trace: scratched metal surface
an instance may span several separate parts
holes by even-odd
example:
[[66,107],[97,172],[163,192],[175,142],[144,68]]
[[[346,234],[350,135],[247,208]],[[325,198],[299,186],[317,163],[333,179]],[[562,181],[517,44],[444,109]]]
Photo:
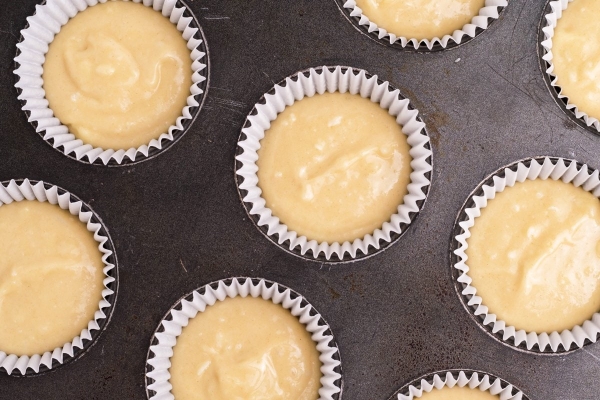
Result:
[[[599,169],[600,138],[575,124],[559,109],[545,86],[537,55],[538,26],[545,5],[543,0],[511,0],[501,19],[476,39],[453,50],[429,54],[407,53],[377,44],[356,30],[342,15],[334,0],[249,0],[245,1],[195,0],[189,2],[203,26],[208,41],[212,66],[208,101],[191,130],[170,150],[150,161],[124,168],[105,168],[77,163],[54,151],[36,135],[18,106],[12,71],[15,43],[28,15],[33,14],[36,0],[1,1],[0,26],[0,181],[26,177],[58,184],[88,202],[105,221],[114,240],[120,264],[120,290],[113,319],[95,346],[81,359],[52,373],[30,378],[0,377],[0,399],[144,399],[144,360],[152,333],[167,309],[186,292],[217,279],[240,275],[259,276],[278,281],[302,293],[327,319],[339,343],[344,371],[344,399],[385,399],[411,379],[441,368],[464,368],[488,371],[519,386],[534,399],[597,399],[599,390],[600,344],[562,356],[531,355],[513,350],[492,339],[470,319],[454,291],[447,253],[453,222],[465,198],[485,175],[517,159],[543,154],[573,158]],[[361,67],[393,83],[418,107],[431,135],[434,154],[433,185],[423,212],[401,240],[379,256],[351,264],[324,267],[289,255],[267,241],[247,218],[235,191],[233,158],[240,129],[253,104],[276,82],[295,71],[324,64]]]

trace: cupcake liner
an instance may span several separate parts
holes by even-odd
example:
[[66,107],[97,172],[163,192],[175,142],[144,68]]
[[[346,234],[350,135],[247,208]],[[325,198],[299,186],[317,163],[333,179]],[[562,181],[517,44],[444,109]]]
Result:
[[98,249],[103,253],[102,260],[105,266],[103,270],[105,277],[103,281],[104,287],[98,309],[86,328],[70,342],[45,353],[31,356],[7,354],[0,350],[0,369],[11,375],[32,375],[48,371],[80,357],[90,348],[109,322],[115,305],[118,286],[118,273],[116,257],[113,244],[106,229],[100,219],[89,206],[73,195],[61,188],[41,181],[30,181],[26,180],[13,180],[0,184],[0,207],[4,204],[8,204],[14,201],[35,200],[56,205],[78,217],[81,222],[86,224],[88,231],[93,232],[94,238],[99,244]]
[[407,38],[393,34],[369,20],[367,16],[363,14],[362,9],[358,7],[355,0],[336,0],[340,8],[349,21],[360,31],[380,43],[403,49],[409,49],[423,51],[437,51],[454,47],[471,39],[488,28],[491,23],[499,18],[501,12],[508,4],[508,0],[486,0],[485,5],[473,19],[460,30],[456,30],[451,34],[444,35],[442,38],[436,37],[431,40],[427,39]]
[[433,373],[421,377],[406,385],[393,395],[389,400],[411,400],[421,398],[424,393],[434,390],[441,389],[446,386],[451,388],[455,386],[462,387],[467,386],[474,390],[488,391],[491,395],[496,395],[502,400],[529,400],[529,397],[516,387],[505,381],[492,375],[480,371],[453,369]]
[[[429,138],[425,130],[425,125],[418,116],[418,111],[412,108],[408,99],[403,98],[397,89],[362,70],[339,66],[333,67],[324,66],[299,72],[276,85],[263,97],[248,116],[239,139],[236,170],[238,188],[242,202],[250,218],[264,235],[283,249],[291,253],[307,259],[329,262],[333,254],[341,261],[349,261],[368,256],[386,248],[403,234],[422,208],[427,197],[431,182],[432,154]],[[271,122],[287,107],[306,96],[311,97],[316,94],[322,94],[326,91],[359,94],[376,102],[389,111],[403,127],[410,149],[412,171],[408,192],[398,210],[382,227],[369,234],[350,242],[328,244],[327,242],[319,243],[291,231],[267,208],[258,185],[257,167],[258,151],[262,139]],[[310,250],[312,257],[307,254]]]
[[261,297],[287,309],[303,323],[315,342],[320,355],[322,377],[319,392],[319,400],[339,400],[342,396],[342,381],[340,356],[331,331],[327,323],[305,298],[294,291],[280,284],[263,279],[238,277],[218,281],[205,285],[182,298],[172,307],[161,322],[152,339],[147,358],[146,371],[146,391],[149,399],[160,400],[175,399],[171,392],[172,386],[170,382],[170,359],[178,337],[190,319],[210,306],[229,297]]
[[209,73],[207,67],[208,60],[204,61],[208,51],[202,29],[190,9],[180,0],[131,0],[159,11],[175,25],[187,42],[187,46],[191,53],[193,71],[191,93],[187,100],[187,106],[183,108],[181,115],[169,129],[158,138],[137,148],[121,149],[105,149],[87,144],[71,133],[54,115],[45,96],[42,74],[45,57],[50,44],[63,25],[80,12],[99,3],[104,3],[108,0],[47,0],[44,4],[36,6],[35,14],[27,18],[28,26],[21,31],[22,39],[17,45],[16,67],[18,97],[28,118],[42,138],[53,147],[69,157],[85,163],[109,165],[127,165],[146,160],[166,150],[183,136],[196,118],[205,99]]
[[597,341],[600,333],[600,313],[595,313],[592,318],[573,328],[560,332],[538,333],[519,330],[490,313],[482,298],[476,295],[477,289],[471,285],[472,280],[468,274],[469,269],[466,252],[468,247],[467,240],[470,236],[470,229],[488,201],[507,187],[512,187],[517,182],[522,182],[528,179],[552,179],[570,183],[592,193],[595,197],[600,197],[600,185],[599,172],[573,160],[554,157],[537,157],[516,162],[501,169],[487,177],[469,197],[465,203],[456,220],[451,247],[451,262],[456,289],[465,307],[484,330],[503,343],[519,349],[539,353],[562,353],[576,349]]
[[576,105],[570,102],[568,96],[562,94],[562,90],[558,81],[558,77],[554,74],[553,55],[552,51],[554,31],[563,12],[572,0],[561,0],[557,1],[550,1],[547,5],[547,13],[544,18],[547,23],[542,23],[540,49],[540,53],[542,64],[542,68],[546,73],[546,81],[549,88],[555,99],[561,108],[579,124],[590,129],[596,134],[600,133],[600,121],[597,119],[580,110]]

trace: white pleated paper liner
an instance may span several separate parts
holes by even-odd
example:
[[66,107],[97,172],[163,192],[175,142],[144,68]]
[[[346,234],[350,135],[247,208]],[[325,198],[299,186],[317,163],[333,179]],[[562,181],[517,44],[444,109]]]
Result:
[[307,300],[295,291],[280,284],[259,278],[236,277],[213,282],[198,289],[180,299],[168,312],[153,335],[147,357],[146,370],[146,389],[148,398],[154,400],[171,400],[175,399],[171,392],[172,386],[170,382],[170,358],[173,354],[173,349],[183,328],[188,325],[189,320],[218,301],[239,296],[261,297],[287,309],[302,323],[311,334],[320,355],[322,377],[319,392],[319,400],[341,400],[343,386],[340,354],[329,325]]
[[[339,66],[331,67],[324,66],[299,72],[283,80],[261,98],[249,115],[240,135],[236,159],[236,180],[240,197],[248,215],[264,236],[287,252],[306,259],[324,262],[347,262],[371,256],[397,241],[416,217],[424,205],[431,184],[432,154],[429,137],[416,109],[412,107],[409,101],[387,82],[379,80],[377,76],[360,69]],[[408,191],[397,211],[381,228],[351,242],[329,244],[308,239],[290,230],[267,208],[258,185],[257,167],[256,163],[261,140],[273,120],[287,107],[306,96],[310,97],[316,94],[322,94],[327,91],[356,94],[370,99],[389,111],[400,124],[410,146],[411,163],[412,171]],[[334,256],[337,260],[331,260]]]
[[85,163],[114,166],[129,165],[150,159],[168,149],[182,137],[194,122],[204,102],[209,80],[208,51],[203,32],[196,18],[189,7],[182,0],[130,0],[158,10],[175,25],[185,39],[192,58],[192,84],[186,106],[174,124],[165,133],[138,148],[120,149],[104,149],[87,144],[77,138],[55,117],[45,97],[43,86],[43,66],[48,49],[55,36],[66,23],[78,13],[99,3],[104,3],[108,0],[48,0],[37,6],[35,14],[27,18],[27,26],[21,33],[21,39],[17,46],[17,55],[15,59],[18,97],[29,121],[41,137],[54,148],[70,158]]
[[489,27],[491,23],[499,18],[502,10],[508,5],[508,0],[486,0],[484,7],[480,9],[479,14],[472,19],[470,23],[466,24],[462,28],[440,38],[436,37],[431,40],[427,39],[407,38],[408,37],[397,36],[369,20],[368,16],[362,13],[362,9],[358,7],[355,0],[335,0],[342,12],[346,17],[358,30],[379,43],[400,49],[423,51],[423,52],[438,51],[455,47],[469,41],[481,33]]
[[389,400],[412,400],[420,398],[426,393],[446,387],[468,387],[474,390],[486,391],[493,395],[497,396],[502,400],[529,400],[529,398],[519,389],[502,379],[480,371],[469,370],[451,369],[428,374],[413,381],[397,391]]
[[79,358],[93,345],[110,321],[116,300],[118,288],[118,273],[117,262],[114,246],[107,230],[98,216],[90,207],[74,195],[59,187],[40,181],[31,181],[26,179],[9,181],[0,183],[0,206],[17,201],[33,201],[48,202],[68,211],[73,215],[77,216],[81,222],[86,224],[87,230],[94,233],[94,238],[99,244],[98,248],[103,253],[102,258],[104,265],[103,271],[105,275],[102,297],[97,310],[85,329],[70,342],[51,351],[31,356],[18,356],[14,354],[5,354],[0,348],[0,369],[11,375],[34,375],[52,370],[60,366]]
[[[547,4],[544,17],[541,24],[539,54],[542,68],[545,72],[544,77],[547,85],[550,91],[557,103],[567,114],[571,119],[579,125],[586,128],[592,132],[598,134],[600,133],[600,121],[595,117],[589,115],[581,110],[574,104],[570,102],[568,96],[564,95],[560,86],[560,78],[554,74],[553,55],[552,51],[554,32],[563,12],[572,0],[560,0],[558,1],[549,1]],[[590,40],[597,40],[597,38],[590,38]]]
[[478,296],[476,288],[471,285],[472,281],[468,274],[469,269],[466,251],[468,246],[467,239],[470,235],[470,228],[476,223],[476,219],[489,200],[507,187],[512,187],[517,182],[522,182],[528,179],[552,179],[570,183],[592,193],[595,197],[600,197],[600,186],[599,171],[573,160],[554,157],[537,157],[518,161],[500,169],[486,178],[470,195],[459,213],[455,223],[451,244],[450,257],[455,288],[465,308],[480,326],[490,335],[501,342],[519,350],[545,354],[556,354],[572,351],[597,341],[600,336],[600,313],[595,313],[591,319],[569,330],[539,333],[519,330],[493,315],[485,305],[485,300]]

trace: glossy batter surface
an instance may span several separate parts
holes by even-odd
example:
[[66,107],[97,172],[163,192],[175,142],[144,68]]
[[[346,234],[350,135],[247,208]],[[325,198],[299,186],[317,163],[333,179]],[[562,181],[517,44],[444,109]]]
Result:
[[56,205],[34,201],[22,201],[0,206],[0,298],[0,351],[11,354],[22,355],[40,354],[62,346],[80,334],[92,320],[102,298],[103,282],[104,277],[102,255],[92,234],[79,219]]
[[46,97],[54,114],[74,135],[85,143],[106,149],[127,149],[145,144],[165,133],[181,114],[190,92],[192,70],[190,52],[181,34],[169,20],[153,9],[137,3],[120,1],[110,1],[93,6],[78,14],[63,27],[50,45],[46,58],[43,75]]
[[490,312],[518,329],[541,333],[570,329],[590,318],[600,309],[600,201],[590,193],[561,181],[536,179],[518,183],[497,194],[495,199],[489,201],[472,227],[467,250],[469,275],[473,280],[472,284]]
[[406,193],[411,174],[409,147],[406,137],[393,116],[376,104],[355,94],[334,92],[305,98],[286,108],[274,121],[262,140],[257,163],[259,184],[267,206],[288,228],[309,239],[328,243],[350,241],[372,233],[395,214]]
[[557,84],[562,88],[562,94],[568,96],[570,103],[575,104],[582,111],[595,118],[600,118],[600,43],[597,38],[600,37],[600,25],[597,20],[600,13],[600,2],[593,0],[575,0],[569,4],[556,26],[552,49],[555,72],[558,79]]
[[450,35],[456,30],[461,29],[473,19],[485,5],[485,0],[356,0],[357,5],[369,19],[380,27],[393,34],[411,39],[432,39],[436,37],[441,38],[445,35]]
[[418,399],[421,400],[499,400],[498,396],[492,394],[488,391],[482,391],[477,388],[472,389],[467,386],[461,387],[455,386],[451,388],[446,386],[441,389],[434,388],[431,392],[422,394],[424,395]]
[[191,319],[178,338],[171,358],[170,381],[173,387],[172,392],[177,400],[314,400],[318,398],[321,378],[319,354],[309,332],[287,309],[261,298],[237,297],[217,302]]

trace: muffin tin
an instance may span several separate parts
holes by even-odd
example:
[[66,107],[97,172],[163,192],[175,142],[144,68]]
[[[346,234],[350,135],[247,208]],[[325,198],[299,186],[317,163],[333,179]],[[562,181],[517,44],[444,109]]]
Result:
[[[600,388],[596,375],[600,349],[597,343],[567,354],[539,355],[517,351],[487,335],[467,313],[455,291],[449,259],[451,237],[456,216],[473,189],[489,174],[516,160],[545,155],[574,159],[595,169],[600,168],[598,136],[574,123],[556,104],[545,82],[539,56],[540,26],[547,5],[543,1],[512,0],[486,32],[453,49],[425,54],[381,46],[356,30],[345,18],[335,0],[315,2],[310,0],[249,2],[195,1],[188,4],[203,28],[210,51],[211,79],[207,101],[187,133],[169,151],[147,162],[115,168],[78,163],[51,149],[39,138],[21,110],[14,84],[12,61],[20,32],[39,0],[5,3],[0,20],[4,42],[0,48],[0,95],[3,120],[0,130],[0,181],[21,178],[43,180],[69,189],[97,211],[110,231],[119,260],[119,299],[110,324],[83,358],[49,373],[27,379],[0,374],[1,394],[12,399],[49,398],[146,398],[144,372],[146,357],[153,333],[168,309],[183,295],[208,283],[234,276],[263,277],[291,288],[306,298],[328,321],[343,359],[343,397],[349,399],[387,399],[407,383],[435,371],[460,368],[483,371],[513,384],[533,399],[595,399]],[[432,142],[434,166],[427,204],[399,241],[375,256],[349,264],[332,265],[301,259],[285,252],[266,239],[249,220],[236,191],[234,162],[237,140],[246,118],[258,99],[278,82],[299,70],[324,65],[347,65],[369,71],[396,87],[418,109]]]

